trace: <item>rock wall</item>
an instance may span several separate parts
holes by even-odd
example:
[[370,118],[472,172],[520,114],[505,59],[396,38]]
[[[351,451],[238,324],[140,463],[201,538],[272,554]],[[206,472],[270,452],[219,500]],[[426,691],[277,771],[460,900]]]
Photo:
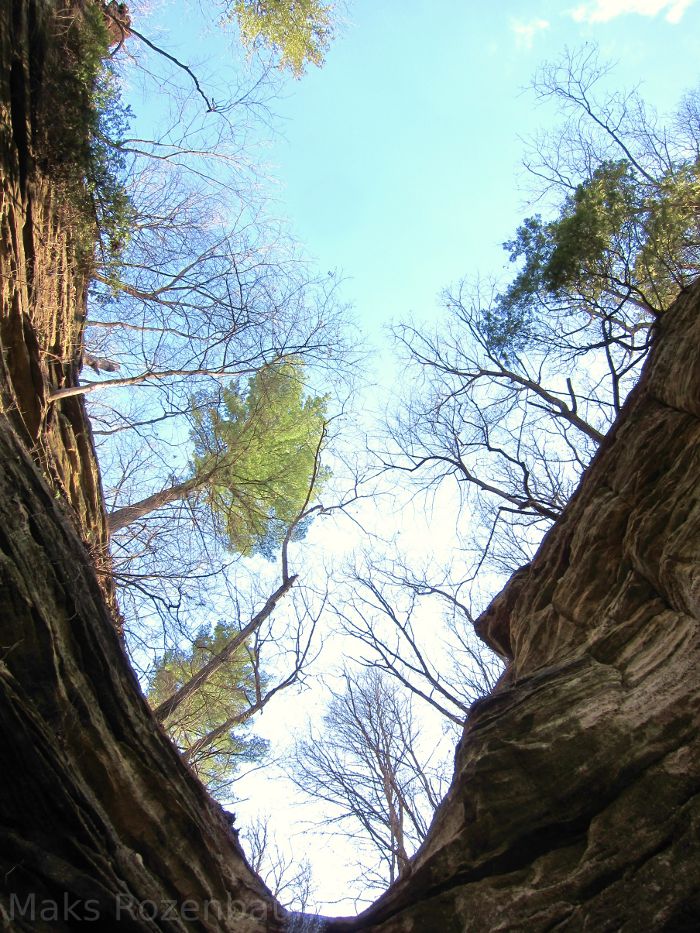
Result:
[[700,343],[700,287],[695,287],[680,298],[659,325],[655,345],[641,378],[560,521],[549,531],[532,563],[519,571],[476,623],[480,637],[511,661],[494,694],[475,704],[457,751],[454,782],[417,857],[410,877],[396,885],[358,920],[329,923],[327,929],[415,933],[489,931],[688,931],[700,929]]
[[85,3],[63,3],[10,1],[3,3],[0,38],[0,154],[3,169],[0,175],[0,346],[2,353],[1,408],[53,488],[73,517],[74,523],[97,556],[106,550],[101,487],[90,430],[81,399],[67,399],[56,405],[47,401],[50,391],[76,382],[80,361],[94,223],[77,216],[77,209],[68,196],[66,166],[74,155],[68,134],[79,130],[58,120],[56,112],[72,113],[61,98],[72,91],[57,84],[57,78],[65,69],[66,39],[79,28]]

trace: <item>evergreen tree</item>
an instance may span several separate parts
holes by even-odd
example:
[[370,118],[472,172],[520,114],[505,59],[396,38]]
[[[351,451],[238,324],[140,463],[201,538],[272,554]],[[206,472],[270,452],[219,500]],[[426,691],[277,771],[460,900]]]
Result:
[[625,159],[601,163],[564,198],[557,218],[545,223],[539,214],[526,219],[518,229],[514,239],[504,244],[513,262],[522,262],[522,268],[490,312],[488,328],[493,348],[517,347],[525,335],[532,314],[543,301],[586,305],[592,312],[619,307],[624,301],[627,313],[641,321],[657,315],[670,305],[681,287],[689,283],[700,266],[700,160],[694,159],[670,166],[655,179]]
[[231,549],[244,555],[250,555],[257,545],[269,552],[271,542],[280,546],[288,528],[317,494],[328,474],[319,464],[319,452],[325,432],[327,398],[318,396],[307,396],[304,389],[302,364],[299,360],[287,359],[262,369],[250,379],[245,392],[233,385],[223,391],[221,405],[196,412],[194,471],[213,514],[218,529]]
[[245,388],[234,382],[224,389],[216,404],[200,405],[195,399],[193,417],[194,458],[190,476],[137,502],[118,509],[109,516],[110,531],[114,532],[173,502],[197,496],[205,500],[210,509],[217,531],[232,551],[248,556],[257,549],[268,555],[281,544],[288,529],[318,494],[329,474],[320,464],[320,453],[325,438],[327,397],[306,395],[303,364],[298,358],[290,357],[268,365],[249,379]]
[[[257,761],[266,751],[267,743],[259,738],[247,735],[245,725],[258,688],[259,673],[254,667],[245,643],[164,721],[164,725],[179,750],[204,783],[214,791],[229,782],[241,763]],[[172,696],[229,643],[236,633],[234,626],[219,621],[212,632],[205,626],[200,628],[192,645],[186,648],[169,650],[159,660],[150,681],[147,698],[154,709]],[[221,723],[228,724],[228,728],[221,730]]]

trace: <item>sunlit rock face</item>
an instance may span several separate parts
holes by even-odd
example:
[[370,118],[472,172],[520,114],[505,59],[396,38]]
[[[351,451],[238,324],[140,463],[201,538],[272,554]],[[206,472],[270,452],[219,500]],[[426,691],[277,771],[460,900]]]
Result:
[[602,931],[697,930],[700,924],[700,759],[698,735],[700,704],[700,288],[682,295],[658,327],[654,349],[639,382],[561,519],[546,537],[532,563],[518,572],[476,624],[480,637],[511,660],[508,670],[493,694],[475,705],[457,751],[454,783],[415,862],[412,875],[395,886],[359,919],[332,923],[329,929],[399,931]]
[[[90,0],[15,0],[0,6],[0,573],[0,929],[57,933],[91,925],[95,930],[281,930],[286,917],[247,864],[230,821],[186,767],[146,706],[117,635],[100,478],[85,407],[79,397],[52,401],[52,392],[76,383],[79,372],[94,224],[84,217],[63,172],[73,145],[80,148],[84,126],[62,120],[71,47],[94,3]],[[181,922],[183,903],[192,922]]]

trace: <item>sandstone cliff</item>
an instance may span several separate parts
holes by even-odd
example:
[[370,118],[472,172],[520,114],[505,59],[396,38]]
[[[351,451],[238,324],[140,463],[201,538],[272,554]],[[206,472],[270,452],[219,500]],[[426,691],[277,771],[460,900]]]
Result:
[[356,922],[329,924],[332,930],[421,931],[605,931],[696,930],[700,919],[700,291],[697,286],[679,299],[658,327],[655,346],[641,378],[563,516],[546,537],[532,563],[519,571],[476,624],[481,638],[510,659],[509,669],[494,693],[474,706],[457,752],[454,781],[408,879],[399,883]]
[[76,526],[99,552],[105,545],[101,490],[90,431],[81,402],[76,399],[56,407],[48,401],[49,391],[75,382],[79,367],[94,224],[84,218],[70,195],[70,177],[65,168],[76,156],[70,134],[80,130],[74,125],[75,109],[66,105],[64,97],[78,90],[61,84],[70,52],[70,36],[79,29],[84,4],[14,3],[3,4],[0,37],[1,82],[0,143],[2,170],[0,177],[0,283],[2,307],[0,342],[3,351],[2,408],[24,445],[71,512]]

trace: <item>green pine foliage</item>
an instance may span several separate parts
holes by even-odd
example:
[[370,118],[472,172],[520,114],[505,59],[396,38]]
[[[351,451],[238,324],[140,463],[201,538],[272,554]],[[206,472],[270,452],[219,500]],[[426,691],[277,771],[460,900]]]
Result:
[[[189,753],[199,742],[223,724],[238,716],[243,718],[256,696],[255,675],[246,646],[242,645],[240,649],[179,706],[175,712],[164,724],[174,742],[203,782],[213,791],[225,785],[242,764],[257,761],[264,755],[268,744],[259,738],[248,735],[244,723],[234,725],[189,757]],[[235,626],[219,622],[211,633],[206,626],[199,630],[191,647],[168,650],[160,659],[150,680],[147,696],[152,707],[156,708],[189,681],[201,668],[224,648],[237,633]]]
[[127,172],[126,160],[122,147],[122,141],[127,132],[132,113],[122,102],[119,81],[112,64],[105,62],[95,78],[93,89],[94,116],[90,130],[89,145],[89,155],[86,166],[85,179],[86,188],[91,198],[97,222],[102,263],[108,265],[119,265],[124,250],[129,241],[135,217],[135,211],[124,182]]
[[498,350],[517,349],[526,337],[528,323],[539,303],[588,302],[591,307],[614,306],[628,300],[638,308],[640,317],[660,314],[700,267],[700,161],[679,165],[659,178],[644,177],[626,160],[603,162],[565,198],[557,218],[547,223],[538,215],[526,219],[518,229],[514,239],[504,244],[513,262],[522,262],[521,270],[493,308],[487,321],[492,346]]
[[318,463],[325,431],[327,397],[306,395],[304,386],[302,362],[296,358],[288,358],[266,366],[249,379],[245,388],[235,383],[222,391],[221,405],[195,410],[195,476],[201,479],[201,488],[211,510],[219,533],[232,551],[248,556],[258,548],[267,553],[281,544],[287,531],[305,509],[318,495],[330,473]]
[[[121,145],[132,114],[121,100],[119,79],[109,55],[109,36],[101,4],[89,3],[67,20],[63,59],[59,66],[46,76],[44,98],[46,111],[42,116],[41,125],[48,136],[41,147],[54,178],[75,212],[73,223],[86,259],[92,265],[96,262],[118,264],[133,224],[134,210],[126,189],[127,165]],[[94,256],[96,231],[100,256]]]
[[250,48],[260,43],[278,55],[280,68],[288,68],[296,78],[301,77],[307,64],[323,65],[326,51],[333,37],[332,5],[318,0],[236,0],[231,4],[227,19],[237,19],[242,42]]

